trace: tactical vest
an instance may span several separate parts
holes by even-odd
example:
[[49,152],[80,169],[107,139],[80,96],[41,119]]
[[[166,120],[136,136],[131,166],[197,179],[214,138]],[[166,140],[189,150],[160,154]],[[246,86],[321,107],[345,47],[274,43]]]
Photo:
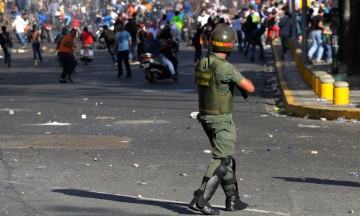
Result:
[[231,91],[225,94],[218,91],[217,86],[219,83],[216,82],[215,73],[216,70],[219,65],[222,64],[222,59],[215,58],[210,65],[210,57],[207,57],[207,62],[208,63],[202,64],[206,59],[204,58],[201,63],[198,64],[195,69],[196,79],[196,83],[198,84],[199,106],[199,112],[205,114],[213,115],[214,114],[218,114],[231,113],[233,106],[233,95]]

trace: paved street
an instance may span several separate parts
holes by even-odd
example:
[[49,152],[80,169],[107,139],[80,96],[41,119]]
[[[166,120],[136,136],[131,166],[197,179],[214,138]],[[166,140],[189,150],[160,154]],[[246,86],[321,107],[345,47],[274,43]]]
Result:
[[[108,54],[103,50],[96,50],[94,62],[86,66],[79,64],[74,77],[75,83],[60,84],[59,80],[61,68],[56,61],[54,54],[44,53],[44,63],[33,66],[32,53],[13,53],[13,63],[10,69],[0,61],[0,215],[19,216],[55,216],[62,215],[87,216],[198,215],[185,207],[200,183],[211,155],[203,152],[211,149],[205,134],[197,120],[190,117],[191,112],[197,112],[197,95],[194,80],[193,50],[182,46],[179,56],[180,81],[164,80],[154,84],[148,84],[139,65],[132,64],[133,78],[116,78],[117,71]],[[220,187],[210,203],[221,208],[221,215],[312,215],[316,216],[343,215],[360,215],[360,178],[348,174],[352,172],[360,172],[360,152],[359,139],[360,123],[335,121],[321,121],[282,115],[276,111],[273,89],[269,87],[267,80],[275,80],[275,72],[264,65],[271,62],[271,50],[267,49],[267,60],[251,62],[235,50],[228,60],[236,65],[243,74],[254,82],[257,90],[245,101],[237,91],[234,108],[234,120],[237,127],[237,144],[235,156],[237,163],[237,175],[242,200],[251,206],[246,210],[232,213],[224,211],[224,195]]]

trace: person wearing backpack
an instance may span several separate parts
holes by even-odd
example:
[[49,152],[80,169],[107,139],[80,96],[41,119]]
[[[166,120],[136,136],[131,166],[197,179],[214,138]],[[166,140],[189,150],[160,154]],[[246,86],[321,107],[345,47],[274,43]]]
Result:
[[2,33],[0,35],[0,44],[4,52],[5,60],[5,64],[8,64],[8,67],[11,67],[11,47],[13,46],[12,39],[9,32],[6,31],[6,26],[2,26],[1,29],[2,29]]
[[107,25],[105,25],[104,24],[102,33],[100,35],[99,39],[100,41],[103,37],[104,38],[107,49],[111,57],[114,64],[117,65],[117,63],[116,54],[114,49],[115,39],[115,32],[109,29]]

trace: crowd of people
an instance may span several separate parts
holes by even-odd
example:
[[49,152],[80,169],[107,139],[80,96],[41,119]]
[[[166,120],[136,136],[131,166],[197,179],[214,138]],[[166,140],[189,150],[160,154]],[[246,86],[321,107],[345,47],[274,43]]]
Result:
[[[158,2],[148,1],[124,1],[114,0],[110,1],[100,0],[96,1],[84,0],[52,0],[22,1],[0,0],[0,20],[10,33],[9,28],[14,31],[21,48],[26,48],[27,42],[31,42],[34,54],[34,65],[38,64],[38,60],[42,61],[41,54],[38,50],[42,40],[46,39],[50,42],[57,40],[58,36],[54,38],[52,34],[51,25],[53,29],[76,29],[78,36],[82,35],[84,28],[93,35],[94,40],[105,39],[105,46],[118,70],[118,76],[122,75],[122,62],[124,62],[127,70],[127,77],[131,77],[129,62],[138,60],[140,55],[145,52],[145,42],[149,39],[160,40],[161,56],[171,69],[174,79],[177,79],[178,73],[177,68],[178,60],[174,54],[174,49],[180,42],[185,41],[187,45],[195,47],[194,58],[194,63],[198,62],[202,55],[202,49],[208,47],[210,34],[216,26],[224,24],[230,26],[235,30],[238,40],[237,47],[238,51],[243,53],[245,57],[250,56],[250,60],[254,62],[257,51],[259,60],[265,60],[264,46],[268,46],[271,40],[281,40],[282,48],[282,59],[287,50],[287,39],[291,37],[291,32],[295,32],[297,39],[302,41],[301,11],[299,7],[291,15],[288,2],[279,0],[271,0],[264,3],[257,3],[246,5],[240,5],[234,1],[232,5],[225,5],[218,1],[205,1],[199,2],[194,0],[169,2],[163,1]],[[309,30],[306,33],[311,35],[311,47],[307,53],[310,61],[316,53],[315,63],[331,62],[331,3],[327,0],[312,0],[307,16]],[[130,34],[130,44],[122,43],[120,48],[116,38],[119,24],[123,24],[123,30]],[[124,58],[124,55],[118,55],[128,47],[128,58]],[[2,44],[3,50],[11,46],[5,46],[6,42],[5,37]],[[38,30],[41,35],[33,36]],[[293,20],[291,16],[297,16]]]
[[[273,40],[280,40],[282,49],[281,59],[285,57],[288,40],[295,31],[295,37],[301,42],[303,34],[311,34],[311,47],[307,53],[310,61],[316,53],[315,63],[324,61],[331,62],[331,4],[326,0],[313,0],[307,14],[302,14],[299,7],[291,14],[289,4],[280,0],[271,0],[262,4],[236,5],[234,0],[233,5],[222,4],[218,1],[205,1],[200,3],[196,1],[178,1],[166,4],[152,4],[148,2],[124,3],[120,1],[103,1],[98,11],[93,3],[99,1],[46,1],[38,0],[34,11],[34,0],[28,5],[11,5],[8,0],[6,9],[1,10],[2,33],[0,35],[0,42],[5,54],[5,61],[10,66],[11,59],[9,50],[13,46],[11,34],[7,30],[7,26],[12,27],[22,48],[26,48],[26,40],[32,43],[34,65],[43,60],[40,50],[41,39],[46,38],[51,42],[52,38],[51,30],[46,28],[47,22],[56,25],[60,21],[61,33],[55,37],[57,53],[63,69],[59,83],[73,82],[72,75],[78,61],[74,54],[78,36],[83,45],[93,46],[96,39],[103,43],[117,68],[117,77],[122,77],[124,63],[127,78],[132,78],[130,62],[139,60],[142,53],[151,53],[157,56],[168,66],[171,76],[176,81],[179,77],[177,53],[180,41],[194,47],[195,81],[198,86],[199,112],[197,116],[213,148],[211,160],[200,185],[188,207],[193,210],[209,215],[219,215],[219,210],[208,204],[218,188],[221,184],[226,197],[225,202],[227,212],[242,210],[250,206],[240,200],[236,172],[236,163],[233,157],[236,140],[236,131],[232,116],[234,87],[240,91],[244,98],[255,90],[253,83],[242,75],[227,59],[234,47],[246,57],[250,54],[250,61],[254,62],[258,46],[260,62],[265,59],[264,46],[268,46]],[[307,28],[301,28],[302,15],[308,17]],[[98,37],[93,31],[103,28]],[[202,57],[202,51],[205,47],[209,51]],[[6,1],[2,0],[2,8]]]

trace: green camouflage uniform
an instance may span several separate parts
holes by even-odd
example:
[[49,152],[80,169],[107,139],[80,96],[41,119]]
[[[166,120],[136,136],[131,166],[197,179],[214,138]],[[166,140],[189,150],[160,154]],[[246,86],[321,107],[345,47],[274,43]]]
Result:
[[[228,159],[226,165],[227,171],[221,180],[221,184],[226,194],[230,196],[237,193],[237,186],[235,174],[235,163],[232,157],[233,156],[236,139],[236,131],[232,116],[233,94],[235,83],[239,83],[244,78],[235,67],[217,54],[212,53],[207,57],[203,58],[196,67],[196,70],[208,66],[210,70],[213,73],[217,94],[221,95],[219,100],[215,100],[218,104],[218,108],[212,109],[203,109],[203,108],[211,99],[208,94],[199,90],[199,113],[197,117],[209,139],[213,150],[213,158],[208,167],[199,190],[204,191],[207,183],[212,176],[216,175],[216,170],[223,163],[224,159]],[[207,79],[198,79],[201,75],[197,74],[197,81],[200,89],[202,84],[206,85]],[[216,59],[216,63],[212,64]]]

